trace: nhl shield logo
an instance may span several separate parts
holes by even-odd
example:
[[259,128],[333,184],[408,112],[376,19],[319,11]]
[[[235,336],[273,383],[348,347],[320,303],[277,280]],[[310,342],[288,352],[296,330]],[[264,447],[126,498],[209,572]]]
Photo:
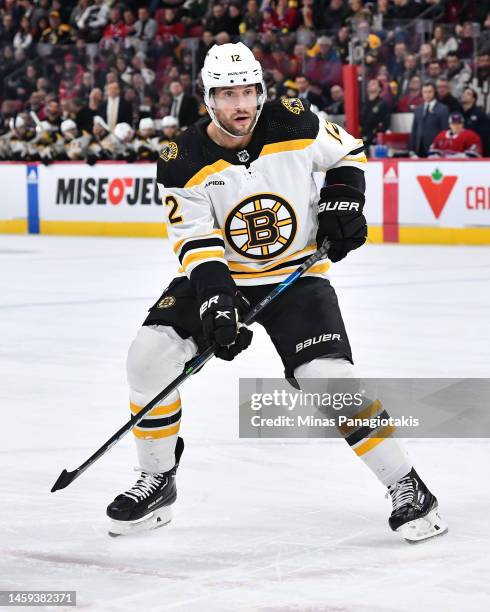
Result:
[[225,232],[227,240],[232,249],[244,257],[256,260],[267,260],[277,256],[287,250],[295,238],[297,229],[297,221],[293,206],[282,197],[276,194],[268,193],[261,193],[249,197],[243,200],[230,211],[225,222]]
[[240,162],[244,163],[250,160],[250,156],[247,150],[242,150],[237,153],[237,156]]

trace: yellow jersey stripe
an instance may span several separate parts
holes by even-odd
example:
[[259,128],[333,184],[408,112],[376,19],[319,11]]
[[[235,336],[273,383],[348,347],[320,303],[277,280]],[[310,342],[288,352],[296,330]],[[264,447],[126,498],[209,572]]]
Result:
[[347,155],[343,157],[340,161],[352,161],[360,163],[367,163],[367,158],[365,154],[364,154],[360,156],[353,156]]
[[[232,271],[231,277],[235,280],[241,280],[246,279],[261,278],[273,276],[284,276],[290,274],[298,268],[294,267],[292,268],[284,268],[277,270],[268,271],[262,272],[257,272],[253,274],[249,273],[236,275],[234,275]],[[330,263],[328,262],[313,265],[305,274],[319,274],[326,273],[330,267]]]
[[199,185],[209,176],[222,171],[233,164],[221,159],[210,165],[205,166],[200,170],[192,177],[187,182],[184,187],[188,188]]
[[[285,257],[274,261],[261,268],[262,271],[266,271],[276,266],[286,262],[292,259],[296,259],[306,255],[315,251],[316,249],[316,245],[310,245],[304,249],[296,252]],[[241,271],[245,272],[256,273],[257,269],[245,264],[229,261],[228,264],[231,271]]]
[[[181,406],[181,402],[180,398],[171,404],[166,406],[157,406],[150,411],[146,416],[162,416],[169,415],[178,410]],[[139,413],[143,407],[130,402],[130,409],[133,415],[135,415]]]
[[192,264],[196,262],[200,262],[207,259],[224,259],[224,248],[218,248],[211,250],[206,250],[197,252],[191,251],[184,256],[182,264],[184,269],[188,267]]
[[314,143],[315,139],[298,139],[294,140],[286,141],[264,145],[261,152],[259,157],[270,154],[285,152],[290,151],[301,150],[306,148]]
[[176,242],[173,247],[174,252],[177,253],[185,242],[193,240],[205,239],[210,237],[212,235],[217,235],[223,238],[223,231],[220,229],[216,229],[211,232],[206,234],[195,235],[181,239]]
[[353,447],[354,452],[360,457],[373,449],[392,433],[395,431],[396,427],[394,426],[387,426],[378,431],[378,436],[382,434],[382,437],[376,437],[370,438],[366,441],[356,447]]
[[180,420],[178,423],[167,428],[161,429],[147,430],[136,427],[133,429],[133,433],[137,438],[144,439],[160,439],[165,437],[169,437],[178,433],[180,429]]

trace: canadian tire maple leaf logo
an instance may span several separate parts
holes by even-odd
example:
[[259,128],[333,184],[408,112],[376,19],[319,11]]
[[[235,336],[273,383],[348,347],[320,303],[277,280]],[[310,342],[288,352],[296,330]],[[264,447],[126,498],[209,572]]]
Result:
[[431,176],[417,176],[417,179],[430,205],[436,219],[438,219],[442,212],[445,206],[457,180],[458,176],[444,176],[440,170],[437,167]]

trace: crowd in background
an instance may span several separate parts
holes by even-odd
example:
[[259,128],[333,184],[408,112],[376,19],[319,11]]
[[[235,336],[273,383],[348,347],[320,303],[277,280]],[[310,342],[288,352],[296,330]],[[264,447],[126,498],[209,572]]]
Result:
[[479,135],[480,147],[472,146],[473,153],[490,155],[490,0],[374,0],[150,0],[146,2],[107,0],[0,0],[0,158],[31,160],[84,159],[93,164],[100,159],[154,159],[165,142],[206,114],[200,89],[199,70],[211,45],[243,40],[264,67],[269,99],[285,96],[307,98],[316,111],[335,118],[344,114],[343,63],[358,63],[362,95],[360,115],[363,138],[367,146],[376,144],[379,134],[389,130],[392,113],[415,113],[409,151],[422,157],[442,153],[433,141],[444,130],[454,133],[458,125]]

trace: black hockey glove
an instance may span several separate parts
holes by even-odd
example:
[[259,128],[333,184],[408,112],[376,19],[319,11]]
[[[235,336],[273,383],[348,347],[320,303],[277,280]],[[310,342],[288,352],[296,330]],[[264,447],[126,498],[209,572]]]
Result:
[[326,237],[330,241],[331,245],[328,251],[328,257],[333,262],[341,261],[351,250],[357,249],[365,243],[367,236],[367,225],[366,220],[362,212],[365,200],[364,194],[359,190],[349,185],[336,184],[322,188],[318,205],[318,229],[316,237],[317,247],[321,246]]
[[251,308],[248,300],[237,290],[235,295],[228,293],[218,293],[211,295],[201,303],[200,314],[205,338],[210,344],[214,343],[218,345],[218,349],[215,354],[220,359],[230,361],[250,345],[253,333],[246,326],[239,327],[239,318]]

